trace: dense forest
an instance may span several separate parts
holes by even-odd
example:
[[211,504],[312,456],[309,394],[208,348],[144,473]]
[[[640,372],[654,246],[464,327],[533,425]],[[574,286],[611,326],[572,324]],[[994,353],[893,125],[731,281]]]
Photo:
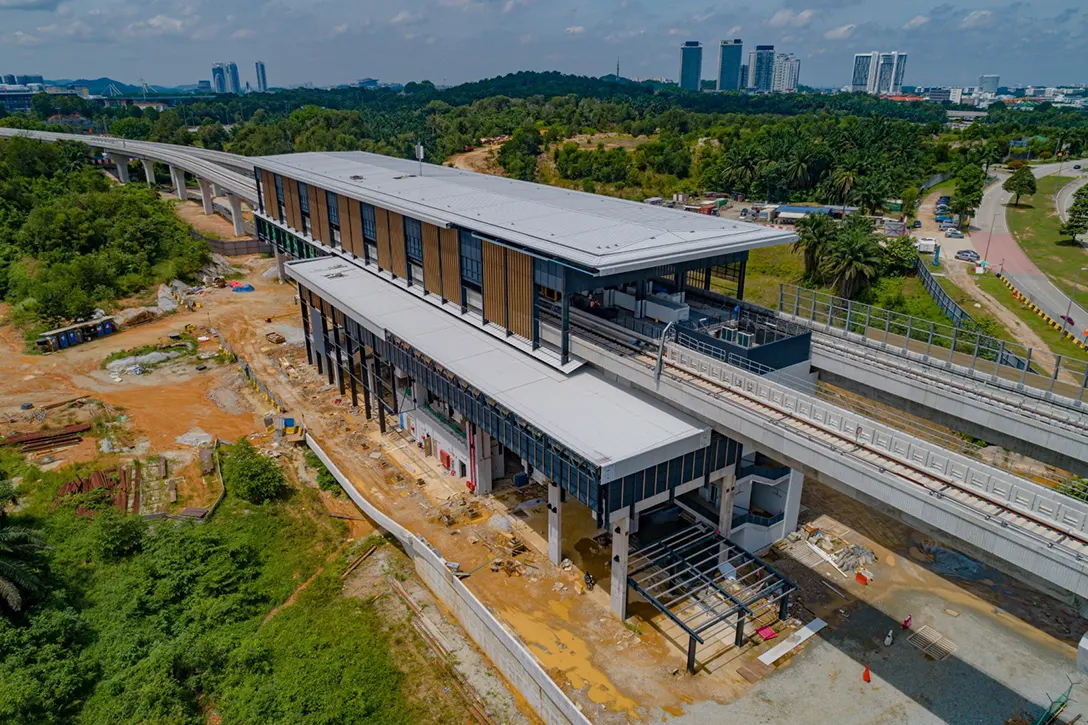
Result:
[[17,322],[54,322],[89,316],[96,307],[106,306],[151,284],[192,273],[202,265],[207,252],[206,244],[191,237],[168,203],[160,200],[155,191],[139,185],[116,186],[99,170],[88,165],[88,147],[77,143],[53,144],[17,137],[0,142],[0,297],[14,304],[13,319]]

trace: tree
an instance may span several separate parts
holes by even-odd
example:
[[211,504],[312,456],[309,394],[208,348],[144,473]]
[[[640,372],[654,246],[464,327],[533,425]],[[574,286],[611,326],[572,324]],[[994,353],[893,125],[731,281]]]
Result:
[[883,251],[883,274],[890,276],[904,276],[915,270],[918,256],[915,246],[915,239],[905,234],[887,241]]
[[915,216],[915,208],[920,197],[920,189],[916,186],[908,186],[900,194],[902,206],[902,214],[904,218]]
[[837,229],[836,223],[826,214],[809,214],[797,222],[798,239],[793,245],[793,250],[803,252],[806,278],[815,283],[819,280],[820,264],[821,259],[829,246],[834,240]]
[[20,611],[24,601],[24,595],[42,592],[44,584],[37,567],[36,556],[44,547],[43,539],[37,531],[26,527],[0,522],[0,601],[13,611]]
[[145,522],[137,516],[123,516],[111,508],[98,513],[93,524],[93,542],[97,554],[104,559],[118,559],[140,551],[143,545],[143,538],[146,528]]
[[498,156],[498,162],[506,170],[507,174],[514,178],[531,181],[535,178],[538,159],[541,149],[541,134],[533,127],[520,127],[514,131],[510,139],[501,146]]
[[1088,233],[1088,193],[1083,193],[1088,187],[1083,187],[1077,193],[1074,198],[1074,202],[1070,208],[1068,219],[1061,227],[1060,232],[1065,235],[1069,235],[1076,241],[1078,236]]
[[275,462],[260,455],[248,440],[243,437],[237,443],[230,447],[226,460],[222,467],[224,482],[228,490],[248,501],[259,504],[280,498],[288,491],[284,475]]
[[1021,195],[1032,195],[1036,193],[1037,187],[1036,179],[1030,167],[1025,166],[1016,170],[1003,184],[1003,190],[1015,195],[1014,205],[1018,206]]
[[882,259],[882,250],[866,219],[857,217],[862,223],[847,223],[840,231],[835,241],[830,246],[820,265],[821,273],[831,281],[840,297],[852,299],[869,286],[878,275]]

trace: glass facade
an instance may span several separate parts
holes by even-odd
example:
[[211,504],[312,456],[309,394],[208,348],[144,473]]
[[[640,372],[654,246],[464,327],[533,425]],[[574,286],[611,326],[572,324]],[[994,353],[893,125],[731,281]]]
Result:
[[376,229],[375,210],[373,206],[365,202],[361,202],[362,214],[362,222],[364,239],[372,242],[376,242]]
[[298,183],[300,209],[302,213],[308,215],[310,211],[308,195],[308,188],[306,184]]
[[341,246],[340,221],[337,196],[330,192],[326,191],[326,197],[330,229],[330,233],[332,237],[330,246],[339,249]]
[[281,223],[286,223],[286,213],[284,197],[283,181],[281,176],[277,174],[274,177],[276,197],[278,206],[278,218]]
[[409,217],[404,217],[405,234],[407,255],[409,259],[422,263],[422,230],[420,221]]
[[482,286],[482,254],[481,241],[466,230],[460,230],[460,244],[461,272],[462,280],[478,288]]

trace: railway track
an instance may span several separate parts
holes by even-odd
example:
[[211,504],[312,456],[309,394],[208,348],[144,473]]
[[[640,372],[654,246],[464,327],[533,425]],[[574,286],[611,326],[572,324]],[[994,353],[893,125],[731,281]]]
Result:
[[[1088,537],[1012,507],[1001,501],[967,488],[938,474],[892,456],[857,437],[852,438],[840,431],[803,418],[794,412],[776,407],[739,388],[702,376],[666,357],[663,362],[662,375],[721,400],[756,411],[774,424],[821,445],[862,462],[880,474],[891,475],[907,484],[917,487],[933,498],[951,503],[962,510],[1006,528],[1014,529],[1045,546],[1080,561],[1088,554]],[[570,319],[573,335],[608,352],[636,362],[652,371],[657,366],[656,348],[649,339],[583,313]],[[558,318],[546,320],[558,328]]]

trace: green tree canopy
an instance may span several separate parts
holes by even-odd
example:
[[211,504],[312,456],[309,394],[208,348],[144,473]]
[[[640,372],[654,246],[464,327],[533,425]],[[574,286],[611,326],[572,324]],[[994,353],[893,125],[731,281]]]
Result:
[[1018,169],[1010,176],[1006,180],[1003,184],[1003,190],[1015,195],[1014,205],[1018,205],[1021,195],[1032,195],[1036,193],[1037,187],[1037,181],[1030,167],[1025,166]]
[[230,447],[225,461],[222,465],[223,478],[228,491],[250,502],[259,504],[278,499],[286,494],[288,487],[283,473],[275,462],[268,458],[261,456],[248,439],[244,437]]

